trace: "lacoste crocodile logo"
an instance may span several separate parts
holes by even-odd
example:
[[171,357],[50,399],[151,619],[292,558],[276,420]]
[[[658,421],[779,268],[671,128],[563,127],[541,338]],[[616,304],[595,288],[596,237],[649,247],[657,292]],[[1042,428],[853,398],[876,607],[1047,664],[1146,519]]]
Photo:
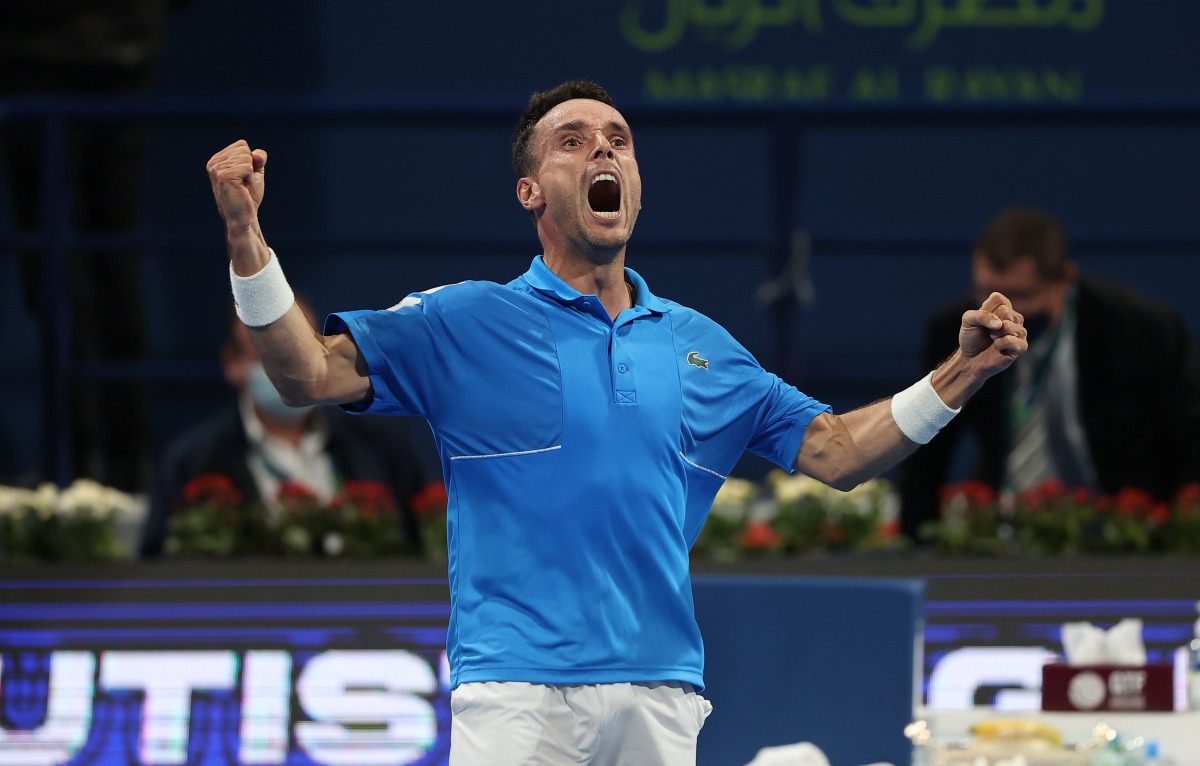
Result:
[[687,354],[686,360],[690,365],[707,370],[709,367],[709,361],[700,357],[699,352],[693,351]]

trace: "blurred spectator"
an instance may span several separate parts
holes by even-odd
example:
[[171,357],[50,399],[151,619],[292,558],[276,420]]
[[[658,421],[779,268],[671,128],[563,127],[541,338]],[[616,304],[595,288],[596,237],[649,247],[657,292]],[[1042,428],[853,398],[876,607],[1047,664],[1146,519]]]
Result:
[[987,225],[973,252],[973,292],[937,309],[928,317],[922,365],[933,366],[954,352],[954,332],[964,312],[993,290],[1006,294],[1025,318],[1030,350],[1009,369],[989,381],[942,432],[908,459],[902,468],[901,531],[916,540],[921,523],[938,518],[939,494],[964,433],[973,432],[979,449],[972,477],[999,490],[1019,492],[1054,478],[1067,486],[1112,494],[1125,487],[1139,488],[1168,501],[1183,484],[1200,480],[1200,356],[1182,318],[1173,309],[1122,286],[1082,274],[1070,259],[1066,237],[1059,222],[1044,212],[1027,208],[1005,209]]
[[[371,481],[388,487],[399,509],[399,523],[406,538],[420,548],[421,539],[411,502],[425,486],[425,473],[409,439],[404,419],[367,415],[351,415],[336,407],[290,407],[285,405],[265,372],[246,328],[229,308],[228,337],[220,352],[224,377],[237,393],[236,400],[216,415],[193,426],[168,445],[157,471],[139,552],[143,558],[161,557],[168,530],[168,518],[190,480],[210,473],[228,476],[246,501],[278,513],[278,494],[282,485],[300,485],[321,501],[328,502],[344,482]],[[313,316],[304,301],[298,300],[312,324]]]
[[[154,66],[163,48],[167,15],[185,0],[45,0],[0,3],[0,97],[27,94],[109,96],[141,93],[150,89]],[[135,252],[73,253],[70,268],[70,284],[52,287],[71,300],[73,347],[69,352],[78,360],[134,360],[146,354],[141,275]],[[143,491],[148,480],[150,447],[144,387],[121,381],[75,386],[69,402],[75,472],[128,491]],[[86,123],[73,124],[69,139],[72,227],[81,232],[131,231],[138,226],[142,141],[138,127],[114,122]],[[39,123],[13,122],[0,124],[0,132],[15,225],[30,232],[41,227],[42,135]],[[42,252],[22,252],[21,267],[25,304],[37,315],[54,308],[44,305]],[[45,354],[56,353],[46,338]]]

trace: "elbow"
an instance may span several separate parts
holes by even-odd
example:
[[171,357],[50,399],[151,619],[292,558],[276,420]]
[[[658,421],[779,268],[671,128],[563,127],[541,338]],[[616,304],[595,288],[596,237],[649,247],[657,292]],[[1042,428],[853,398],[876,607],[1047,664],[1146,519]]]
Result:
[[861,470],[857,470],[850,465],[836,461],[826,460],[824,461],[812,461],[806,466],[797,465],[802,471],[812,478],[838,491],[849,492],[868,479]]
[[820,432],[807,435],[803,450],[804,465],[800,466],[808,475],[839,491],[848,492],[870,478],[866,454],[859,447],[842,419],[829,420],[830,426]]
[[315,381],[310,381],[291,379],[286,379],[274,384],[281,400],[290,407],[308,407],[324,403]]
[[824,483],[836,490],[843,492],[849,492],[862,484],[866,479],[856,473],[837,471],[827,479],[823,479]]
[[284,404],[290,407],[298,408],[312,406],[320,403],[316,398],[309,393],[292,389],[284,390],[279,388],[280,397]]

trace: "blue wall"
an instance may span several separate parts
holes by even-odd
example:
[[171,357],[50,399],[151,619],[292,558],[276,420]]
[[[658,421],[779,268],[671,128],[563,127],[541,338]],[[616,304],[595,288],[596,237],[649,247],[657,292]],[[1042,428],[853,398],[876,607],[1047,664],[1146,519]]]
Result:
[[[1200,74],[1187,33],[1200,27],[1200,7],[1110,0],[1034,4],[1047,16],[972,16],[952,1],[936,27],[918,12],[879,14],[886,4],[803,2],[790,5],[808,15],[769,17],[771,4],[627,1],[584,8],[551,3],[418,6],[381,0],[273,0],[248,6],[227,0],[197,0],[174,17],[157,87],[158,94],[259,99],[290,95],[502,106],[501,115],[450,124],[401,119],[364,124],[225,117],[151,125],[144,189],[147,230],[196,236],[191,247],[155,247],[145,254],[151,339],[156,356],[213,362],[206,380],[153,384],[156,431],[163,440],[225,396],[214,365],[227,289],[221,233],[203,167],[212,152],[242,136],[272,154],[262,221],[295,283],[320,311],[390,305],[408,291],[469,278],[505,280],[522,271],[539,246],[515,200],[508,151],[511,124],[530,91],[579,75],[608,85],[634,123],[644,183],[644,210],[628,258],[659,293],[702,309],[727,326],[762,362],[841,410],[888,394],[918,374],[916,359],[922,320],[929,308],[968,284],[968,250],[978,228],[999,208],[1012,203],[1038,204],[1059,215],[1077,241],[1076,256],[1084,268],[1120,279],[1176,305],[1200,335],[1200,311],[1190,294],[1200,275],[1199,119],[1160,110],[1155,121],[1115,120],[1119,107],[1200,100]],[[15,299],[15,257],[0,250],[0,315],[12,344],[0,365],[0,396],[5,402],[37,402],[37,334]],[[793,225],[811,232],[813,303],[774,317],[755,301],[756,289],[778,271],[780,252],[770,246]],[[30,405],[0,411],[0,478],[28,471],[37,465],[39,412]],[[497,239],[501,248],[361,248],[317,252],[311,242],[329,236],[420,239],[435,243]],[[730,122],[746,109],[775,109],[792,105],[798,130],[783,145],[755,114]],[[797,185],[795,199],[781,204],[770,179],[777,169]],[[1048,120],[1046,113],[1090,111],[1092,119]],[[729,242],[728,248],[671,246],[670,242]],[[741,472],[761,472],[761,461],[750,457]],[[907,118],[904,109],[927,109],[920,121]],[[1138,238],[1179,244],[1143,246]]]

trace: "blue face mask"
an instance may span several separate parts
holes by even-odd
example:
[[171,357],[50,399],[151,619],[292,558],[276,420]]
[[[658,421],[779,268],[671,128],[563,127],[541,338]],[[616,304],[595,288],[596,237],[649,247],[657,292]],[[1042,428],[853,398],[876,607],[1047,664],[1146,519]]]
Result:
[[248,377],[248,390],[257,409],[268,416],[277,420],[292,422],[299,421],[311,410],[313,406],[292,407],[284,403],[277,390],[269,378],[260,362],[255,362],[249,366]]

